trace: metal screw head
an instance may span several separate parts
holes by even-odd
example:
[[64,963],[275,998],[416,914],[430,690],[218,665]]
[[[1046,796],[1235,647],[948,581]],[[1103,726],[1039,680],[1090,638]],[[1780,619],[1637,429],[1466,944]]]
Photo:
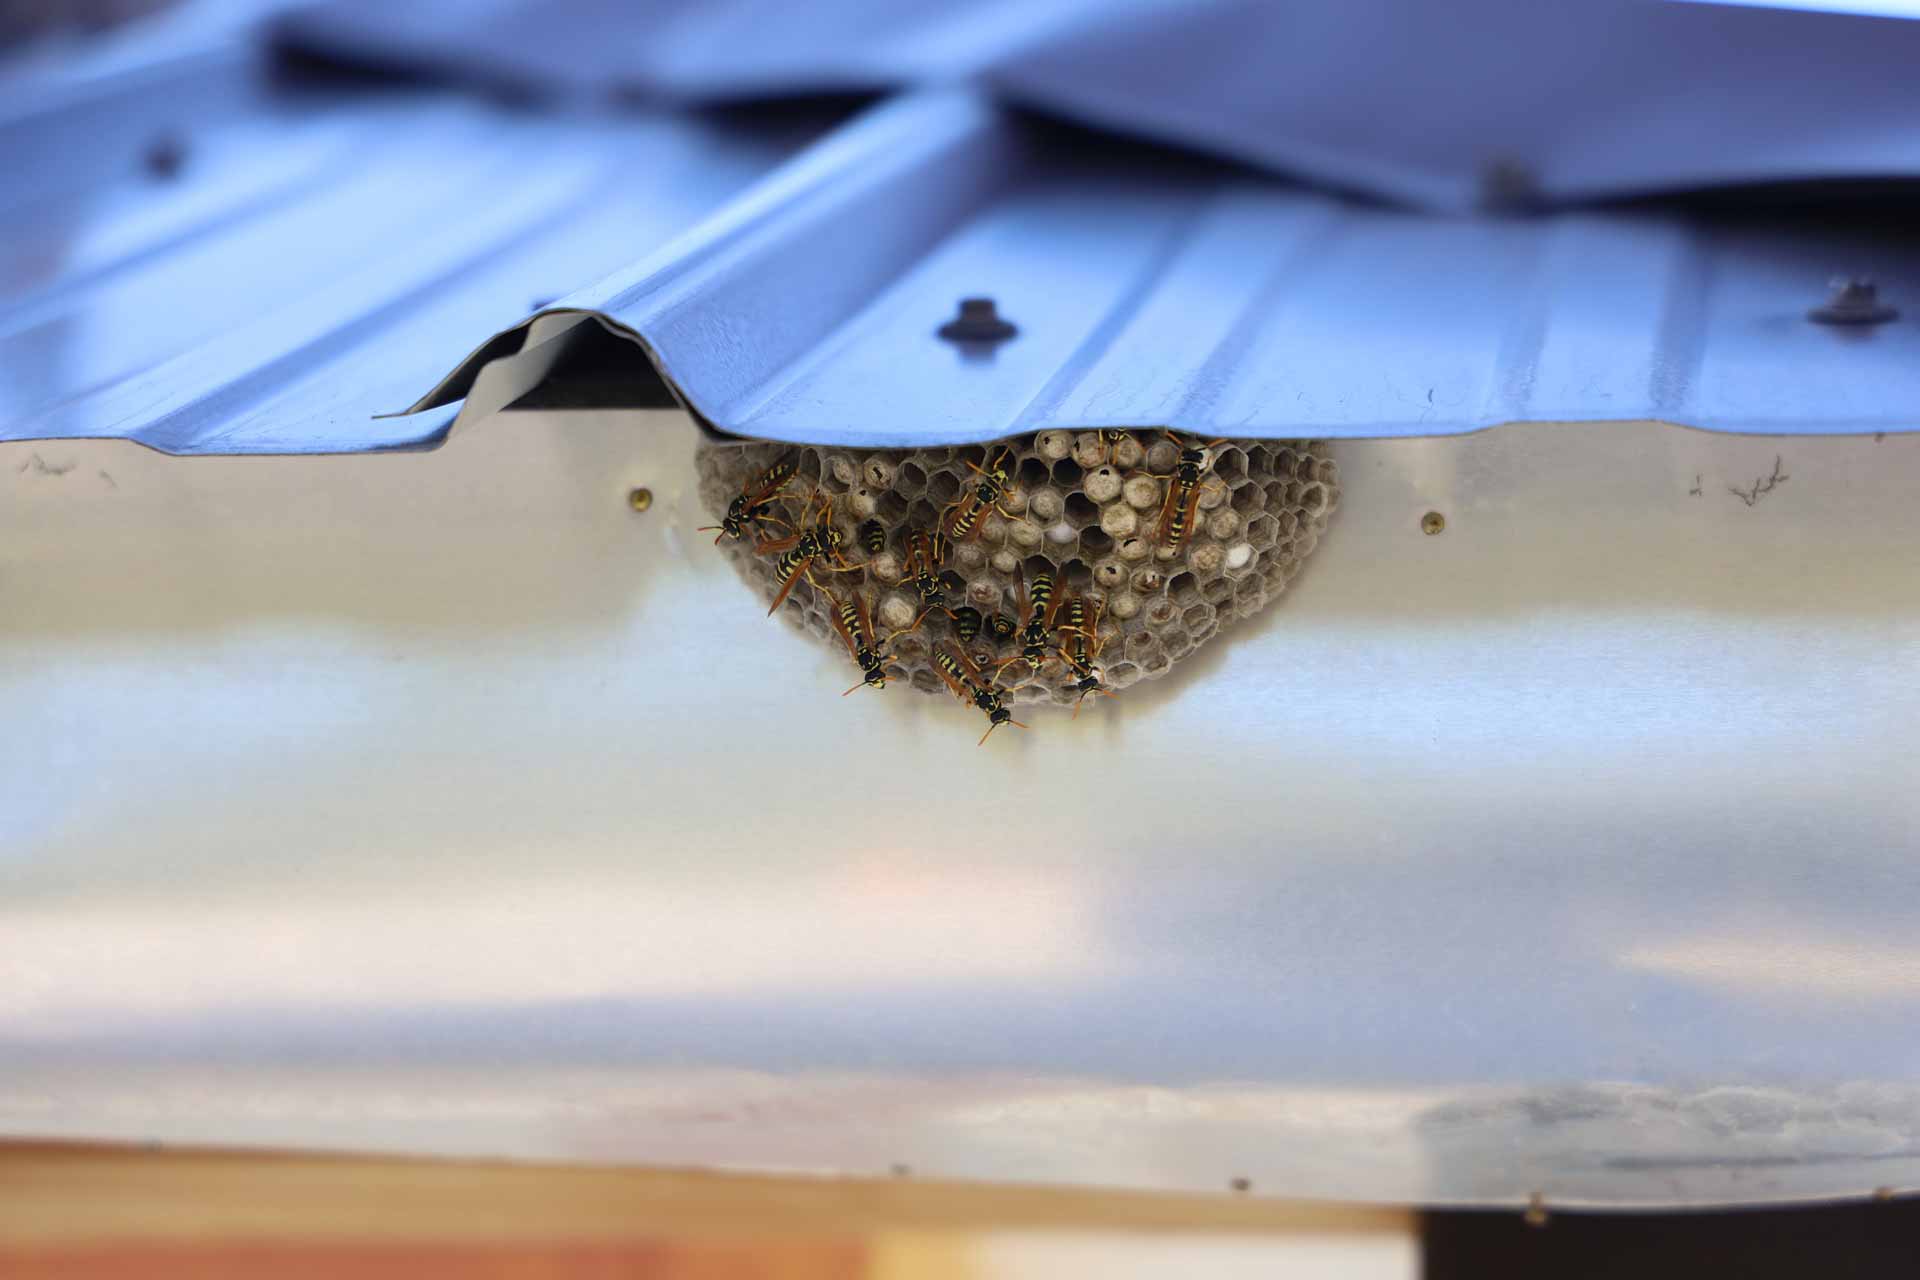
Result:
[[960,300],[957,315],[938,329],[938,336],[949,341],[964,343],[997,343],[1015,336],[1018,331],[1017,327],[1000,316],[994,299],[990,297],[971,297]]
[[636,512],[643,512],[649,509],[653,501],[653,496],[650,489],[643,487],[639,487],[631,490],[628,496],[628,502],[631,509]]
[[1443,532],[1446,526],[1445,516],[1436,511],[1429,511],[1422,518],[1420,524],[1422,532],[1430,536],[1437,535]]
[[161,134],[149,142],[142,155],[142,163],[149,174],[158,179],[169,180],[177,177],[184,166],[187,154],[185,145],[181,139],[171,134]]
[[1880,301],[1875,283],[1870,279],[1854,277],[1838,277],[1829,282],[1830,293],[1824,304],[1809,311],[1808,316],[1814,322],[1833,325],[1869,325],[1883,323],[1898,317],[1898,310]]

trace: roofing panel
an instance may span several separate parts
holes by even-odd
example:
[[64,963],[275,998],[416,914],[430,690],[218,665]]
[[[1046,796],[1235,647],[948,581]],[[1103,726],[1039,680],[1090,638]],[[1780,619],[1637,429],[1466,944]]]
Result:
[[819,131],[822,121],[646,113],[534,115],[441,93],[292,90],[261,77],[257,64],[226,48],[218,58],[196,49],[163,66],[97,78],[0,124],[0,154],[36,157],[11,214],[16,231],[0,249],[0,439],[128,437],[172,453],[345,452],[433,443],[451,418],[375,419],[445,369],[481,334],[677,235]]
[[[897,99],[844,126],[719,220],[650,260],[562,300],[559,310],[636,340],[695,414],[710,426],[743,436],[885,447],[985,441],[1026,429],[1166,425],[1206,435],[1359,437],[1458,433],[1509,421],[1654,419],[1742,433],[1904,431],[1920,423],[1920,315],[1872,326],[1828,327],[1808,320],[1835,273],[1874,275],[1893,298],[1920,298],[1920,249],[1908,235],[1833,209],[1772,219],[1663,206],[1511,217],[1457,217],[1394,210],[1319,193],[1235,168],[1101,143],[1011,114],[966,91],[939,91]],[[1019,335],[994,347],[951,344],[935,333],[963,296],[991,296]],[[485,361],[471,360],[415,409],[456,400]],[[511,330],[486,349],[494,356],[519,341]]]
[[566,93],[619,84],[686,101],[726,95],[976,81],[1015,103],[1041,106],[1084,123],[1232,156],[1296,178],[1426,207],[1466,210],[1516,195],[1559,202],[1740,182],[1920,174],[1920,21],[1634,0],[1343,0],[1339,4],[1228,0],[840,0],[796,6],[785,0],[489,0],[481,12],[460,0],[330,0],[289,17],[288,38],[337,55],[403,63]]
[[[7,194],[16,234],[0,250],[0,439],[123,436],[172,452],[342,452],[434,444],[453,416],[383,418],[446,368],[456,370],[414,409],[446,408],[469,396],[470,418],[516,399],[580,347],[590,319],[639,346],[703,423],[742,436],[887,445],[969,442],[1042,427],[1169,425],[1213,436],[1385,436],[1466,431],[1505,421],[1655,419],[1746,432],[1902,431],[1920,420],[1920,253],[1909,236],[1827,210],[1772,221],[1658,207],[1506,217],[1434,215],[1360,203],[1245,170],[1046,125],[962,89],[901,96],[831,130],[820,117],[515,112],[471,98],[422,92],[293,93],[267,82],[243,48],[225,39],[148,64],[0,97],[0,153],[31,158],[40,181]],[[1874,275],[1905,315],[1875,327],[1833,328],[1805,319],[1834,273]],[[962,296],[991,295],[1020,333],[998,347],[954,346],[935,335]],[[614,402],[658,404],[663,381],[636,358]],[[521,317],[553,295],[567,295],[532,326]]]

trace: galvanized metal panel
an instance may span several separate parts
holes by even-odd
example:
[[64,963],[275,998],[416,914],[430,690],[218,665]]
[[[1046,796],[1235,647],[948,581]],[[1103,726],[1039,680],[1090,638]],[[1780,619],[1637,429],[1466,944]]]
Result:
[[[125,437],[171,453],[353,452],[436,443],[451,417],[375,420],[447,368],[482,334],[678,235],[819,131],[819,119],[750,120],[653,113],[530,115],[443,93],[292,91],[264,81],[251,48],[223,43],[124,73],[87,77],[65,94],[37,93],[0,127],[0,168],[34,177],[8,189],[10,234],[0,249],[0,439]],[[177,160],[177,171],[153,160],[158,147]]]
[[[1852,1194],[1920,1184],[1920,880],[1912,872],[1920,824],[1920,582],[1905,551],[1920,537],[1920,437],[1773,441],[1633,424],[1336,445],[1344,504],[1286,602],[1160,682],[975,748],[977,716],[907,690],[842,700],[844,660],[767,620],[703,534],[683,420],[616,414],[499,417],[426,456],[173,460],[115,440],[0,445],[0,1132],[884,1173],[1207,1190],[1378,1200],[1693,1204]],[[1729,492],[1773,471],[1790,477],[1751,505]],[[625,502],[634,484],[656,492],[644,516]]]
[[[1454,218],[1364,206],[1247,173],[1065,137],[959,91],[901,98],[842,128],[728,213],[659,256],[561,301],[637,340],[700,419],[725,432],[761,438],[881,446],[980,442],[1025,429],[1166,425],[1214,437],[1447,435],[1507,422],[1657,420],[1729,431],[1816,433],[1913,430],[1920,417],[1920,247],[1897,219],[1878,228],[1856,216],[1799,212],[1784,222],[1653,211],[1569,213],[1535,218]],[[1876,276],[1907,314],[1882,326],[1833,327],[1808,320],[1836,271]],[[992,348],[961,348],[936,336],[962,296],[990,295],[1020,334]],[[484,362],[471,360],[416,408],[450,404]]]

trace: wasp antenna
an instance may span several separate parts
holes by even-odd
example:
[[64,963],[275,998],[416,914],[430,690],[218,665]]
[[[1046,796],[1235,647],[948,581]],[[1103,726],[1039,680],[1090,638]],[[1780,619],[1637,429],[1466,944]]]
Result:
[[841,696],[845,697],[857,691],[865,686],[867,682],[863,680],[847,690],[843,692]]

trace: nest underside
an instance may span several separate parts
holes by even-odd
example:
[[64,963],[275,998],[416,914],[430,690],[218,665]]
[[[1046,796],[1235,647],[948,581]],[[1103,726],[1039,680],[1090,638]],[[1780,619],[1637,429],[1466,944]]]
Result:
[[[949,607],[971,606],[987,619],[998,613],[1020,625],[1018,583],[1051,572],[1063,591],[1098,607],[1099,664],[1106,687],[1116,690],[1163,675],[1233,622],[1256,614],[1281,596],[1319,540],[1339,499],[1337,470],[1320,443],[1301,441],[1209,441],[1189,533],[1176,551],[1161,534],[1161,514],[1185,443],[1143,429],[1116,439],[1098,432],[1039,432],[979,447],[865,451],[779,444],[703,444],[697,458],[701,500],[716,522],[751,481],[782,460],[796,467],[779,509],[797,520],[814,494],[831,503],[831,519],[844,535],[844,561],[859,568],[800,580],[780,610],[783,616],[848,659],[849,681],[860,677],[833,622],[834,596],[862,593],[881,639],[923,614],[918,598],[903,581],[910,532],[939,530],[953,503],[974,489],[989,458],[1010,450],[1006,492],[966,538],[953,538],[942,573]],[[887,676],[928,693],[949,693],[931,657],[936,646],[961,651],[984,673],[1018,652],[1018,640],[995,643],[987,627],[971,641],[961,642],[947,611],[926,612],[917,629],[885,643]],[[1075,705],[1081,698],[1061,660],[1050,660],[1037,674],[1017,663],[1000,677],[1008,705]],[[780,588],[773,555],[755,553],[751,538],[721,540],[738,572],[768,604]],[[860,526],[877,520],[886,540],[876,555],[859,546]]]

